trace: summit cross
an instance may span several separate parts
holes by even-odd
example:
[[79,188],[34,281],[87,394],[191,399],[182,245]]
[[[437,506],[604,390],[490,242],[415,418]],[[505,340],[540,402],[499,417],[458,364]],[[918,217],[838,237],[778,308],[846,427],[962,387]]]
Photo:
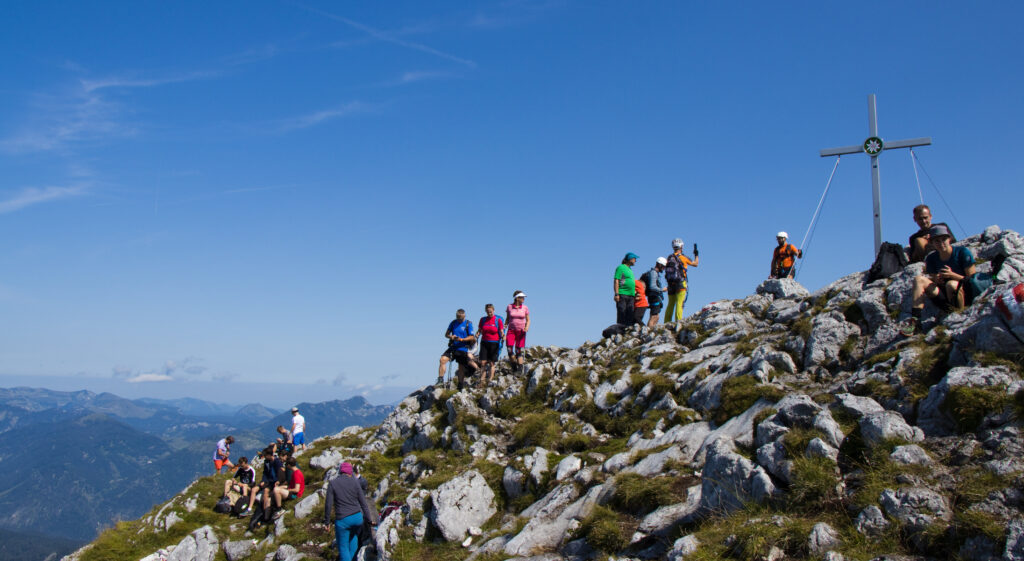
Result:
[[927,137],[892,141],[883,141],[878,132],[876,98],[875,94],[868,94],[869,136],[862,144],[835,148],[824,149],[820,151],[820,157],[837,156],[864,152],[870,156],[873,202],[874,230],[874,253],[877,257],[882,241],[881,214],[880,176],[878,157],[882,151],[899,148],[909,148],[931,144],[931,138]]

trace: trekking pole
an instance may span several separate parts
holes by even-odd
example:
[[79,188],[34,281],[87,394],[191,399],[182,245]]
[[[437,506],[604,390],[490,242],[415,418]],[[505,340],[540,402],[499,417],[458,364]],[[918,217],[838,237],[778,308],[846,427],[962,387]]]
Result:
[[446,374],[446,378],[444,386],[446,390],[450,389],[451,381],[453,377],[453,367],[456,361],[453,358],[448,364]]

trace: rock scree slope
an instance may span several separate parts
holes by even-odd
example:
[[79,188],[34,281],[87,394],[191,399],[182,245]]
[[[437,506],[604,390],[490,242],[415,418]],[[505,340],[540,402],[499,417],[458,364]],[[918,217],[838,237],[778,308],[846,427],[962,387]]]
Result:
[[[317,440],[298,460],[307,477],[307,495],[274,524],[248,533],[245,522],[211,512],[225,478],[204,477],[139,520],[120,523],[65,560],[134,559],[174,561],[336,559],[332,532],[320,526],[324,489],[342,459],[360,463],[378,507],[391,503],[398,507],[381,520],[374,539],[356,555],[362,561],[474,559],[478,560],[725,559],[907,559],[1024,560],[1024,384],[1023,349],[991,312],[997,285],[963,311],[942,316],[928,304],[924,334],[904,338],[895,324],[909,313],[911,283],[923,265],[915,264],[889,278],[865,284],[865,272],[851,274],[811,294],[793,280],[766,280],[748,298],[716,302],[681,321],[647,329],[636,326],[626,333],[575,348],[531,347],[525,375],[501,370],[490,388],[457,391],[431,385],[411,393],[378,427],[349,429]],[[998,280],[1010,284],[1024,280],[1024,237],[994,226],[959,243],[971,248],[983,273],[997,254],[1007,256]]]

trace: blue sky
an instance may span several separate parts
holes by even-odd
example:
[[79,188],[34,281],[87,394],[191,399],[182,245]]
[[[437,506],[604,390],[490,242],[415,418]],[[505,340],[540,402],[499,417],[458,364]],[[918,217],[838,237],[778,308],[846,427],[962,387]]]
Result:
[[[528,343],[571,347],[596,338],[614,318],[610,276],[626,251],[639,253],[638,275],[678,236],[702,248],[687,315],[714,300],[747,296],[767,274],[775,231],[787,230],[796,244],[802,239],[835,160],[818,157],[819,149],[860,143],[867,135],[866,94],[877,93],[880,133],[886,140],[931,136],[935,144],[915,151],[968,235],[994,224],[1020,231],[1024,78],[1020,3],[905,2],[881,4],[651,2],[638,4],[574,2],[267,3],[38,2],[7,5],[0,45],[0,383],[109,390],[128,396],[191,396],[282,405],[362,394],[385,403],[434,378],[444,327],[460,306],[476,321],[489,301],[503,309],[516,289],[526,290],[534,321]],[[799,280],[812,289],[870,265],[873,255],[868,157],[853,154],[841,160]],[[903,242],[914,229],[909,209],[919,202],[910,155],[898,149],[881,156],[885,239]],[[950,214],[923,173],[923,193],[938,219],[950,221]]]

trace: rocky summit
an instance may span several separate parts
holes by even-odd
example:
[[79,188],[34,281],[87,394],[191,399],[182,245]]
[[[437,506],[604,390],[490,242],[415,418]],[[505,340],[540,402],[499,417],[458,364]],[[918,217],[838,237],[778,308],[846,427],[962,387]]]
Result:
[[249,532],[246,521],[212,513],[225,476],[203,478],[140,520],[120,523],[65,560],[135,559],[175,561],[337,559],[332,533],[321,526],[323,489],[343,458],[360,464],[377,507],[394,506],[356,557],[362,561],[442,560],[741,559],[902,559],[1023,560],[1024,556],[1024,442],[1020,436],[1024,399],[1023,347],[993,313],[994,294],[1024,279],[1024,237],[994,226],[961,242],[973,251],[983,273],[998,254],[1007,257],[995,285],[964,311],[943,315],[929,305],[924,314],[925,334],[901,337],[896,322],[909,314],[911,284],[924,265],[915,264],[887,279],[866,283],[866,273],[853,273],[811,294],[793,280],[765,280],[749,298],[716,302],[683,320],[649,329],[635,326],[624,334],[575,348],[530,347],[525,375],[501,370],[490,388],[457,391],[430,385],[411,394],[376,428],[350,428],[318,441],[298,459],[307,476],[307,495],[274,524]]

